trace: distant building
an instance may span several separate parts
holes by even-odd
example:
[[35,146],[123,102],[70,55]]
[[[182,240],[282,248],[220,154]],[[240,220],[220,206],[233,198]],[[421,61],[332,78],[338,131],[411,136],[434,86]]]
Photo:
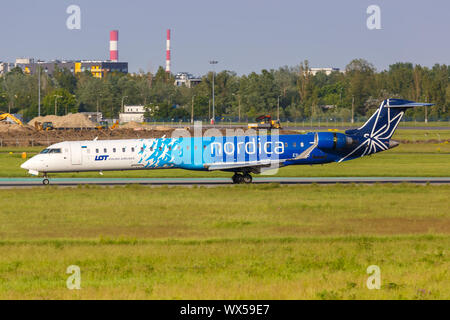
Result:
[[137,105],[135,106],[124,106],[124,112],[120,113],[119,114],[119,122],[121,123],[132,122],[130,121],[139,122],[144,122],[144,115],[146,111],[145,107],[141,105]]
[[62,70],[65,69],[74,74],[82,72],[89,71],[95,78],[103,78],[108,72],[117,72],[128,73],[128,62],[99,61],[83,60],[80,61],[74,60],[63,61],[65,60],[41,61],[36,62],[32,59],[27,59],[21,58],[16,60],[16,66],[21,68],[25,74],[34,74],[38,72],[40,67],[41,72],[51,75],[55,72],[56,69]]
[[186,72],[180,72],[175,75],[175,80],[174,84],[177,86],[183,86],[183,85],[189,88],[190,88],[198,84],[202,81],[201,78],[194,77],[193,75]]
[[14,68],[14,64],[13,63],[3,62],[0,61],[0,75],[1,75],[5,74],[9,72]]
[[326,67],[324,68],[310,68],[309,71],[314,77],[318,72],[323,72],[327,75],[329,75],[333,72],[340,72],[340,69],[338,68],[330,67]]
[[89,120],[93,122],[97,122],[97,123],[103,120],[102,112],[79,112],[82,114],[86,116]]

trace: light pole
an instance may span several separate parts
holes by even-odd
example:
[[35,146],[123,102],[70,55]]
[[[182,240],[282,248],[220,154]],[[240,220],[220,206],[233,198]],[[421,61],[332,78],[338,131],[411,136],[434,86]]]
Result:
[[59,95],[55,95],[55,115],[57,115],[57,102],[58,98],[63,97]]
[[212,65],[213,65],[213,73],[212,90],[212,124],[215,124],[215,96],[214,89],[215,85],[214,82],[215,76],[215,72],[214,65],[219,63],[217,62],[219,61],[212,60],[208,62]]
[[39,63],[38,64],[38,116],[42,115],[41,114],[41,92],[40,94],[41,86],[40,82],[41,74],[41,69]]
[[352,95],[352,103],[351,118],[351,122],[353,125],[354,121],[354,95]]
[[280,104],[280,95],[278,95],[277,111],[277,119],[279,122],[280,118],[279,112]]
[[241,115],[241,98],[239,93],[237,94],[234,94],[233,92],[233,96],[236,96],[237,95],[238,99],[238,123],[240,123]]
[[129,96],[124,96],[123,95],[122,100],[121,106],[122,112],[124,112],[124,99],[128,97]]
[[192,98],[191,113],[191,124],[194,124],[194,101],[195,95],[193,95]]

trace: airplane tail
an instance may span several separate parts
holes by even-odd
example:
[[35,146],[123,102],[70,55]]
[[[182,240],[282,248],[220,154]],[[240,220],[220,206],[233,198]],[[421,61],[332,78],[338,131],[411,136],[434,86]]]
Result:
[[434,104],[428,103],[421,103],[407,100],[397,99],[388,99],[381,102],[380,106],[364,125],[357,129],[352,129],[344,131],[348,135],[380,140],[383,139],[390,139],[402,118],[406,110],[410,108],[424,106],[431,106]]

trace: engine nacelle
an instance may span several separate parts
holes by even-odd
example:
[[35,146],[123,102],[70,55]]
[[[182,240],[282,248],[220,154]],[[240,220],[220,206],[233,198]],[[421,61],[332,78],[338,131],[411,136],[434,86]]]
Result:
[[318,135],[318,148],[324,150],[337,150],[344,149],[344,148],[352,146],[354,143],[353,139],[344,134],[340,133],[332,132],[319,132]]

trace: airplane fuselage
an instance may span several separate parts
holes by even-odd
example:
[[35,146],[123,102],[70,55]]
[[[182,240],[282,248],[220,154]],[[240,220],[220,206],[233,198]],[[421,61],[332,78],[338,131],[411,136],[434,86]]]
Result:
[[[28,169],[33,173],[39,172],[44,173],[94,171],[178,168],[194,170],[212,170],[241,171],[241,164],[251,169],[262,165],[277,164],[283,166],[301,164],[319,164],[340,161],[358,141],[342,133],[325,132],[294,135],[279,135],[206,137],[112,140],[80,141],[71,141],[63,142],[52,145],[22,165],[23,168]],[[389,148],[389,139],[385,143],[385,150]]]

